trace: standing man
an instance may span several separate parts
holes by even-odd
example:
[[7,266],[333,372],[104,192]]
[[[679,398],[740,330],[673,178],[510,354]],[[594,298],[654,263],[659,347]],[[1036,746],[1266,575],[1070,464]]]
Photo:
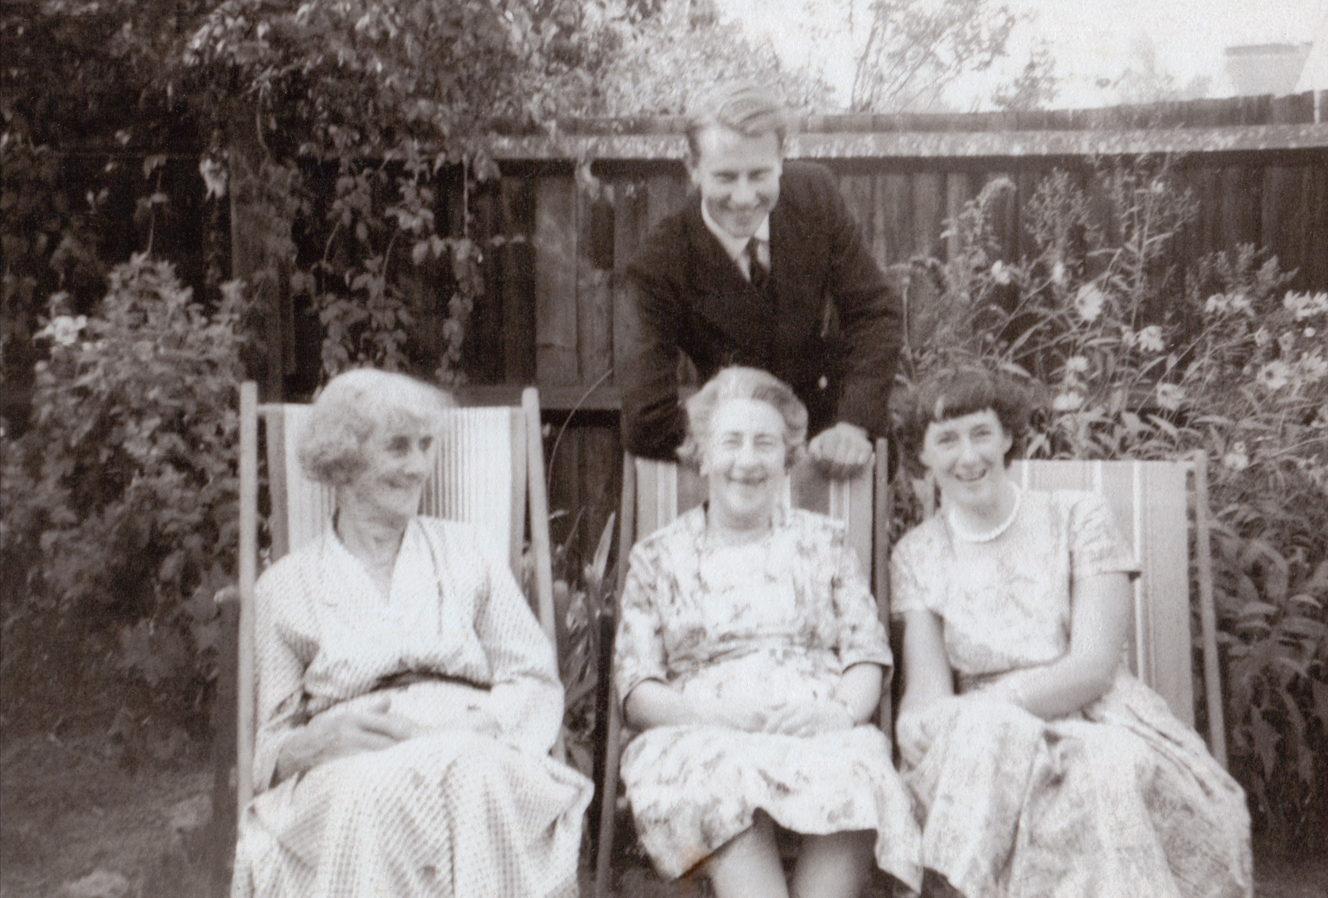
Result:
[[809,453],[831,477],[848,477],[870,460],[873,438],[888,433],[887,403],[902,337],[901,302],[868,252],[830,172],[820,165],[782,160],[786,123],[783,105],[760,86],[736,85],[718,89],[688,123],[688,171],[697,189],[683,209],[659,222],[629,267],[623,315],[625,345],[619,348],[617,375],[622,390],[624,446],[635,455],[671,460],[685,433],[677,380],[679,352],[691,358],[703,382],[721,367],[738,364],[764,368],[790,384],[809,410]]

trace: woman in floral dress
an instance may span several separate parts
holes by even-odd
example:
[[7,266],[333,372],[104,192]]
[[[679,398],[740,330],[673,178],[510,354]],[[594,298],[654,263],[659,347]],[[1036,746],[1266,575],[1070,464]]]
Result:
[[[698,466],[708,485],[708,501],[642,541],[632,550],[615,650],[615,676],[628,724],[642,731],[623,752],[622,775],[641,841],[660,873],[671,878],[695,871],[708,873],[719,896],[856,896],[874,861],[879,868],[915,889],[920,883],[918,832],[885,736],[872,723],[892,660],[883,625],[842,525],[819,514],[783,508],[778,501],[789,467],[804,449],[807,411],[783,382],[756,368],[723,369],[687,403],[689,435],[679,455]],[[804,835],[790,884],[786,881],[775,839],[776,826]]]
[[593,791],[588,779],[548,756],[561,724],[563,697],[552,650],[506,564],[467,524],[417,516],[447,394],[404,376],[366,369],[348,372],[333,379],[315,403],[298,450],[309,477],[335,486],[336,513],[323,537],[275,563],[258,581],[256,631],[259,727],[254,760],[255,797],[242,816],[232,893],[237,898],[346,898],[447,896],[451,898],[574,898],[582,816]]
[[1006,473],[1029,408],[1017,386],[982,369],[959,369],[927,382],[913,395],[902,432],[903,449],[931,472],[941,493],[941,511],[902,538],[892,554],[892,612],[904,621],[903,695],[896,730],[905,777],[918,803],[925,869],[942,877],[935,892],[957,891],[967,898],[1063,896],[1186,898],[1251,895],[1250,820],[1241,789],[1209,754],[1196,733],[1173,717],[1162,699],[1130,674],[1122,662],[1137,564],[1116,530],[1106,501],[1090,492],[1022,492]]

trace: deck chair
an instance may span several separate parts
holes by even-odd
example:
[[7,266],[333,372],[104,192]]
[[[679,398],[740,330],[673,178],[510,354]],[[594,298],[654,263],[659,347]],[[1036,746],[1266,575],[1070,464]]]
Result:
[[1133,546],[1142,574],[1134,582],[1134,607],[1128,643],[1130,670],[1165,699],[1174,716],[1193,728],[1196,720],[1192,655],[1190,583],[1190,528],[1193,517],[1194,551],[1209,751],[1226,768],[1227,760],[1217,647],[1209,529],[1206,457],[1201,451],[1182,461],[1108,461],[1044,460],[1015,461],[1010,476],[1023,487],[1041,490],[1074,489],[1096,492],[1106,498],[1122,536]]
[[[849,540],[869,578],[882,620],[888,625],[888,446],[884,439],[876,441],[873,463],[849,481],[829,481],[807,460],[790,472],[788,500],[792,506],[828,514],[846,523]],[[672,522],[679,514],[699,505],[705,497],[705,483],[695,471],[672,462],[641,459],[625,453],[619,539],[618,592],[620,596],[626,579],[628,554],[636,540]],[[609,692],[601,707],[607,717],[600,794],[595,880],[595,898],[609,896],[623,724],[621,709],[606,666],[602,685]],[[884,685],[880,721],[891,720],[889,684]],[[605,651],[611,654],[612,640],[604,639]]]
[[[421,502],[421,513],[474,523],[508,559],[519,582],[523,582],[523,546],[528,521],[534,569],[529,599],[550,641],[555,639],[551,551],[538,392],[533,386],[523,391],[522,406],[459,408],[447,412],[441,442],[444,447]],[[248,381],[241,386],[239,612],[236,689],[236,812],[240,814],[253,796],[252,769],[255,732],[254,589],[257,572],[258,425],[265,426],[271,509],[269,520],[272,562],[319,536],[331,522],[332,490],[304,478],[295,454],[296,438],[311,406],[292,404],[257,404],[257,385]]]

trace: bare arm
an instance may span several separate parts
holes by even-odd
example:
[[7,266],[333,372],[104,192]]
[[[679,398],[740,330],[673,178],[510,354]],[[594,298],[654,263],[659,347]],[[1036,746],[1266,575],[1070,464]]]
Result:
[[1076,579],[1072,586],[1071,644],[1068,652],[1052,664],[1017,672],[1004,678],[994,687],[993,692],[1014,701],[1027,710],[1045,719],[1060,717],[1074,712],[1103,695],[1111,686],[1121,659],[1122,648],[1128,629],[1131,594],[1128,574],[1113,572]]
[[906,764],[914,765],[919,762],[933,741],[938,723],[936,715],[927,713],[953,697],[953,674],[944,648],[943,625],[939,617],[929,610],[915,610],[904,613],[903,671],[905,690],[896,724],[896,743]]
[[945,650],[942,623],[939,617],[930,610],[908,611],[904,616],[903,665],[904,693],[900,705],[900,714],[920,711],[939,699],[953,695],[953,675]]
[[835,698],[847,708],[854,724],[867,723],[876,713],[880,705],[883,678],[881,666],[871,663],[861,663],[850,666],[845,672],[835,690]]

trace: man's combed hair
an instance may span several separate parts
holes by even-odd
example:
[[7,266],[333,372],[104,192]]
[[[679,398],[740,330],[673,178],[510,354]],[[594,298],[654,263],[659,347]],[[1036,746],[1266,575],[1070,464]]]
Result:
[[734,366],[720,370],[695,394],[686,401],[687,433],[684,442],[676,452],[682,463],[698,468],[711,435],[711,428],[714,412],[724,400],[747,399],[766,402],[779,412],[784,423],[785,465],[790,468],[805,452],[808,417],[806,407],[787,384],[762,369]]
[[698,158],[700,134],[709,127],[719,126],[734,131],[746,137],[758,137],[768,134],[775,134],[781,153],[788,130],[787,110],[779,97],[767,88],[754,82],[741,82],[722,85],[703,97],[689,117],[687,125],[687,133],[690,156],[693,162]]
[[443,411],[456,405],[450,395],[441,389],[406,375],[366,368],[344,372],[331,380],[314,402],[305,428],[298,439],[297,452],[302,469],[311,480],[335,486],[347,485],[366,468],[365,446],[375,434],[395,426],[408,425],[435,431],[440,429]]

